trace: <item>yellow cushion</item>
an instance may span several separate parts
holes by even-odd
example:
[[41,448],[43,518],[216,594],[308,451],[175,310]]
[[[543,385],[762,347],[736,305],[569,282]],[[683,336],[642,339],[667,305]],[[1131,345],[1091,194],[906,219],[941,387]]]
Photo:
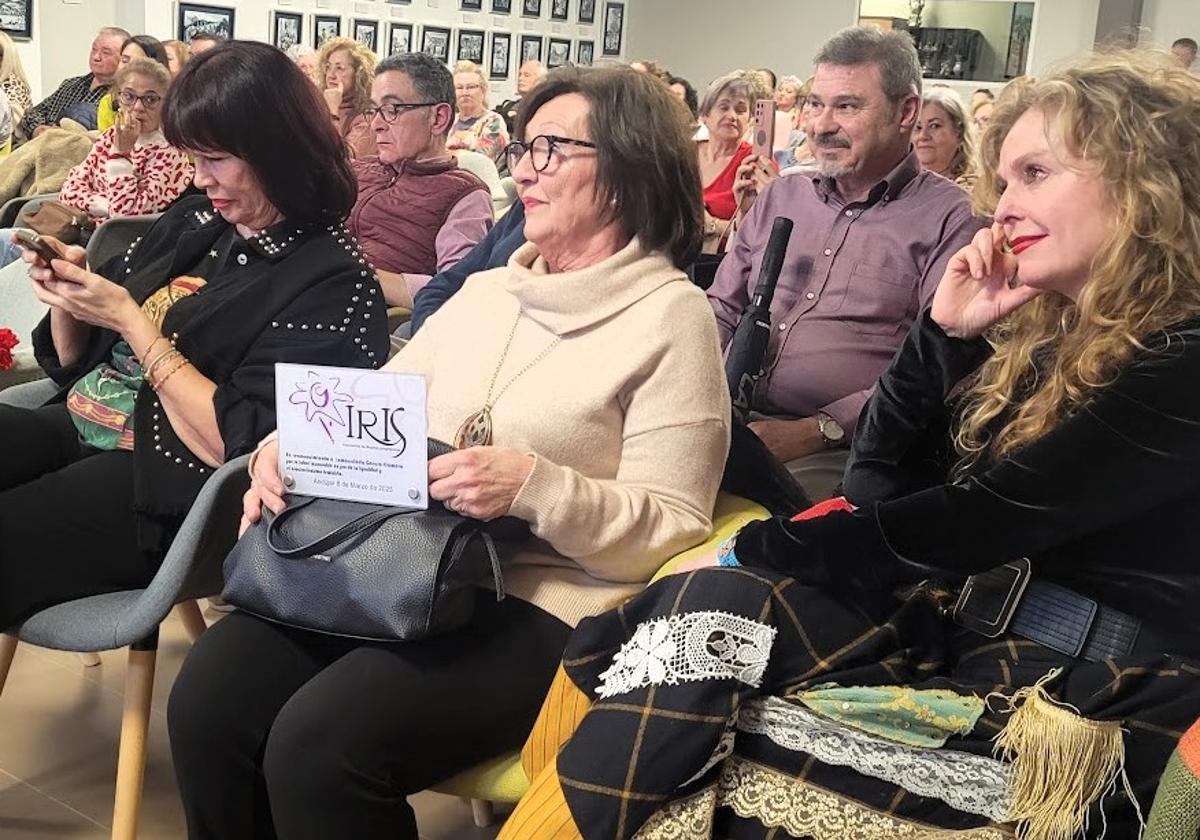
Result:
[[[433,788],[439,792],[466,798],[486,800],[491,802],[512,803],[519,801],[529,787],[529,782],[522,767],[520,752],[515,752],[476,766]],[[769,512],[754,502],[722,492],[718,494],[713,515],[713,533],[706,542],[681,553],[670,559],[653,578],[652,583],[667,574],[679,563],[692,558],[701,553],[714,551],[720,543],[750,522],[769,518]]]
[[724,540],[733,535],[750,522],[769,518],[769,511],[757,504],[744,498],[721,492],[716,501],[713,519],[714,532],[706,542],[681,553],[670,559],[652,578],[652,583],[669,574],[677,565],[702,553],[714,551]]
[[520,753],[515,751],[509,754],[478,765],[434,787],[435,791],[465,798],[485,800],[496,803],[514,803],[520,800],[530,785],[522,767]]

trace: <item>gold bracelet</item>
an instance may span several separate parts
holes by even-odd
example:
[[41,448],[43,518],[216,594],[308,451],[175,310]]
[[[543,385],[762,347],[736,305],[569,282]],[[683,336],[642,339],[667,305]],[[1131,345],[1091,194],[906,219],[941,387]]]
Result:
[[152,360],[143,365],[143,369],[148,371],[161,362],[162,360],[173,352],[177,352],[174,347],[169,347]]
[[148,345],[144,353],[138,355],[139,360],[146,360],[151,352],[158,342],[168,340],[163,336],[159,335]]
[[173,356],[183,356],[179,351],[172,347],[156,357],[152,363],[145,368],[145,377],[149,380],[154,370],[166,359]]
[[157,393],[169,378],[181,369],[192,364],[189,360],[181,356],[179,362],[168,370],[155,382],[150,383],[153,390]]

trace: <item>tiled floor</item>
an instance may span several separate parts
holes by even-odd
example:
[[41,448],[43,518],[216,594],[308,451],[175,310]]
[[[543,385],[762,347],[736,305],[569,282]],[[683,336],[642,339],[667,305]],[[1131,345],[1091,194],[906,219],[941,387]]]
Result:
[[[124,653],[105,652],[101,666],[86,669],[78,656],[20,645],[0,701],[0,839],[15,840],[101,839],[109,836],[124,674]],[[170,687],[189,644],[180,622],[173,616],[164,624],[158,657],[144,796],[139,835],[144,840],[172,840],[186,836],[169,753],[165,709]],[[495,829],[481,830],[474,827],[468,805],[454,798],[428,792],[412,797],[422,837],[428,840],[487,840],[495,837]],[[207,612],[210,622],[220,614]]]

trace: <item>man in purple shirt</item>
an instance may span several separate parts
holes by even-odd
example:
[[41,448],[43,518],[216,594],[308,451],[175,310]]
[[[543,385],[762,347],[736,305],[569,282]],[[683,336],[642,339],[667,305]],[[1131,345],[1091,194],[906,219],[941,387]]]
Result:
[[763,158],[742,165],[739,187],[753,203],[708,292],[723,343],[727,344],[753,289],[773,220],[782,215],[796,223],[771,308],[772,334],[753,401],[750,427],[789,469],[814,502],[829,497],[839,482],[860,410],[920,311],[927,306],[951,256],[985,224],[971,215],[967,194],[943,177],[922,170],[909,142],[921,104],[921,72],[916,51],[908,35],[855,26],[838,33],[818,52],[812,89],[807,103],[816,167],[776,178]]

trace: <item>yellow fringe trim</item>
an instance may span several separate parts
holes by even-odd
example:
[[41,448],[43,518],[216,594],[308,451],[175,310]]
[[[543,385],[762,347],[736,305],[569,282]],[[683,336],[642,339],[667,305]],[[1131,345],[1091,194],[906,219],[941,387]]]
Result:
[[1060,675],[1062,669],[1053,669],[1035,684],[1018,690],[1010,699],[997,694],[1006,704],[999,709],[1012,715],[1004,729],[995,739],[994,754],[1012,765],[1011,818],[1018,822],[1017,837],[1021,840],[1071,840],[1086,829],[1089,805],[1116,788],[1119,777],[1137,808],[1124,771],[1125,749],[1120,722],[1086,720],[1074,707],[1056,702],[1045,689],[1045,685]]

